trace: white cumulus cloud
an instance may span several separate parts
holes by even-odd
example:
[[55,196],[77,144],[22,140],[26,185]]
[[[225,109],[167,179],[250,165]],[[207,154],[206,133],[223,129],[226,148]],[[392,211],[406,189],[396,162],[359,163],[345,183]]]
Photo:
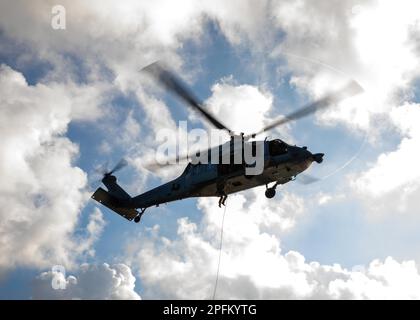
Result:
[[117,264],[111,265],[104,263],[102,264],[84,264],[80,266],[75,274],[67,276],[61,272],[55,271],[44,272],[37,276],[32,283],[32,299],[84,299],[107,300],[111,299],[136,300],[141,299],[135,289],[135,282],[136,280],[128,266],[124,264]]
[[420,119],[420,105],[413,103],[407,103],[403,105],[393,108],[390,113],[391,119],[400,132],[402,139],[396,150],[380,154],[375,163],[367,170],[358,175],[351,175],[353,189],[371,206],[372,210],[379,212],[415,212],[418,205],[418,197],[420,190],[420,172],[418,168],[420,161],[420,154],[419,150],[420,142],[420,132],[418,126]]
[[[54,263],[72,264],[78,253],[82,253],[78,240],[72,236],[78,222],[80,211],[86,200],[85,188],[86,176],[84,172],[73,164],[78,155],[78,146],[64,136],[71,118],[72,106],[71,94],[66,92],[62,87],[51,87],[41,84],[29,87],[22,74],[2,64],[0,68],[0,133],[2,137],[2,143],[0,147],[0,173],[4,182],[0,188],[0,217],[2,222],[0,226],[0,241],[2,245],[0,249],[0,269],[4,270],[18,266],[43,266]],[[95,238],[98,230],[93,227],[101,224],[99,213],[95,212],[90,229],[88,233]]]
[[[389,256],[383,261],[375,260],[365,267],[359,265],[350,271],[338,264],[328,265],[306,261],[303,255],[295,251],[282,252],[280,238],[282,233],[289,229],[298,218],[303,209],[300,199],[286,193],[283,199],[269,204],[261,198],[246,202],[242,195],[230,196],[227,203],[227,209],[223,237],[220,271],[216,298],[227,299],[392,299],[420,299],[420,274],[415,261],[399,262]],[[215,283],[218,259],[222,210],[218,208],[214,201],[200,200],[199,205],[205,215],[199,223],[194,223],[185,218],[178,220],[178,237],[173,240],[160,236],[157,228],[136,244],[130,243],[127,254],[138,269],[144,288],[143,296],[149,298],[208,299],[212,297]]]
[[290,68],[294,74],[291,82],[304,92],[319,96],[332,89],[339,87],[351,77],[361,84],[365,92],[361,95],[341,104],[340,108],[330,110],[324,113],[322,119],[325,124],[340,121],[350,127],[369,131],[372,136],[376,128],[371,125],[372,117],[388,112],[410,88],[412,81],[419,75],[418,68],[420,60],[418,55],[415,34],[419,27],[418,18],[419,5],[418,1],[407,1],[402,4],[390,0],[382,1],[328,1],[283,1],[275,4],[273,10],[278,26],[285,32],[285,38],[273,52],[273,56],[286,58]]

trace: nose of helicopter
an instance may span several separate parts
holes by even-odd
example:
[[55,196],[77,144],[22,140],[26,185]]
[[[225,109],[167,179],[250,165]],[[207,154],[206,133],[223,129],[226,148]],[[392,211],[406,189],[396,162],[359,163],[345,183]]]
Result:
[[323,160],[324,153],[315,153],[317,154],[312,154],[312,157],[313,161],[314,161],[320,164],[321,162],[322,164]]
[[311,161],[312,162],[314,161],[318,163],[322,163],[323,159],[324,153],[319,153],[313,154],[309,151],[308,151],[306,146],[305,146],[301,148],[300,147],[301,153],[302,153],[304,158]]
[[307,169],[312,163],[313,162],[322,163],[324,154],[323,153],[319,153],[313,154],[304,147],[300,148],[298,147],[295,151],[294,153],[296,158],[299,158],[304,169]]

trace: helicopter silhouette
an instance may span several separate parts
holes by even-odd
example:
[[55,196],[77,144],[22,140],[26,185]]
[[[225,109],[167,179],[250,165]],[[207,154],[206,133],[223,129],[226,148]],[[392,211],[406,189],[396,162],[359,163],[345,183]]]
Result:
[[[266,138],[262,141],[255,140],[256,136],[289,122],[294,121],[336,104],[340,101],[363,91],[357,82],[351,81],[342,88],[326,95],[322,98],[303,107],[286,116],[274,121],[257,132],[246,135],[242,133],[237,135],[206,109],[203,104],[181,80],[157,61],[143,69],[168,91],[182,100],[189,106],[200,114],[213,126],[217,129],[227,131],[231,137],[227,154],[223,152],[223,145],[196,153],[195,156],[209,161],[190,161],[194,156],[177,157],[176,161],[185,160],[189,162],[180,176],[151,190],[136,196],[132,197],[117,183],[117,177],[113,174],[128,164],[123,158],[113,169],[103,174],[102,183],[106,186],[107,191],[100,187],[93,193],[92,198],[128,220],[138,223],[147,208],[174,201],[195,197],[219,197],[219,206],[224,205],[228,195],[262,185],[266,186],[265,196],[272,199],[276,193],[276,187],[293,180],[310,166],[313,162],[322,163],[324,153],[311,153],[306,146],[300,147],[289,144],[278,138],[270,140]],[[257,174],[247,174],[247,170],[254,166],[244,161],[244,150],[250,150],[255,153],[257,144],[261,147],[262,153],[263,169]],[[218,157],[214,162],[214,157],[210,156],[214,150],[218,151]],[[241,162],[233,161],[239,152],[241,156]],[[308,177],[309,183],[316,180]]]

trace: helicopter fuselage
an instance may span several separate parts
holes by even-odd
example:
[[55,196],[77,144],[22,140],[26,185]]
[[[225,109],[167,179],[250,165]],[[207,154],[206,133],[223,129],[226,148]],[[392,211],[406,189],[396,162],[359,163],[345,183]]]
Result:
[[[269,141],[263,140],[263,155],[264,165],[261,174],[249,175],[247,169],[248,164],[231,162],[227,163],[188,163],[183,173],[175,179],[133,198],[118,185],[116,177],[111,174],[106,174],[102,181],[107,188],[107,191],[99,187],[91,197],[120,215],[131,221],[139,222],[142,215],[147,208],[178,200],[196,197],[220,197],[219,205],[224,204],[224,200],[230,194],[263,185],[267,187],[265,195],[269,198],[274,197],[277,185],[286,183],[292,180],[299,174],[307,169],[314,162],[322,163],[323,153],[313,154],[304,147],[290,146],[279,139]],[[229,156],[234,158],[235,149]],[[270,188],[267,184],[275,182]]]
[[[182,174],[177,178],[171,181],[135,197],[131,199],[131,206],[135,208],[140,208],[144,209],[151,206],[192,197],[220,197],[222,194],[227,195],[262,185],[267,185],[273,182],[277,184],[284,184],[292,180],[300,173],[307,169],[313,161],[322,162],[322,155],[319,161],[305,147],[290,146],[278,139],[270,141],[264,141],[264,169],[262,173],[257,175],[246,175],[245,168],[246,164],[203,164],[199,163],[194,165],[189,163]],[[272,147],[273,141],[275,143],[282,144],[282,148],[276,149]]]

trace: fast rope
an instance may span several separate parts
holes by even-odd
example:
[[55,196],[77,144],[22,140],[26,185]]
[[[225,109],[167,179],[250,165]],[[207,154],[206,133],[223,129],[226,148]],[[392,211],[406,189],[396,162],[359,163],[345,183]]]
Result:
[[217,270],[215,283],[212,300],[215,300],[216,293],[218,284],[219,274],[220,268],[221,256],[223,241],[223,237],[224,223],[227,205],[225,202],[225,206],[223,214],[221,227],[220,240],[219,253]]

